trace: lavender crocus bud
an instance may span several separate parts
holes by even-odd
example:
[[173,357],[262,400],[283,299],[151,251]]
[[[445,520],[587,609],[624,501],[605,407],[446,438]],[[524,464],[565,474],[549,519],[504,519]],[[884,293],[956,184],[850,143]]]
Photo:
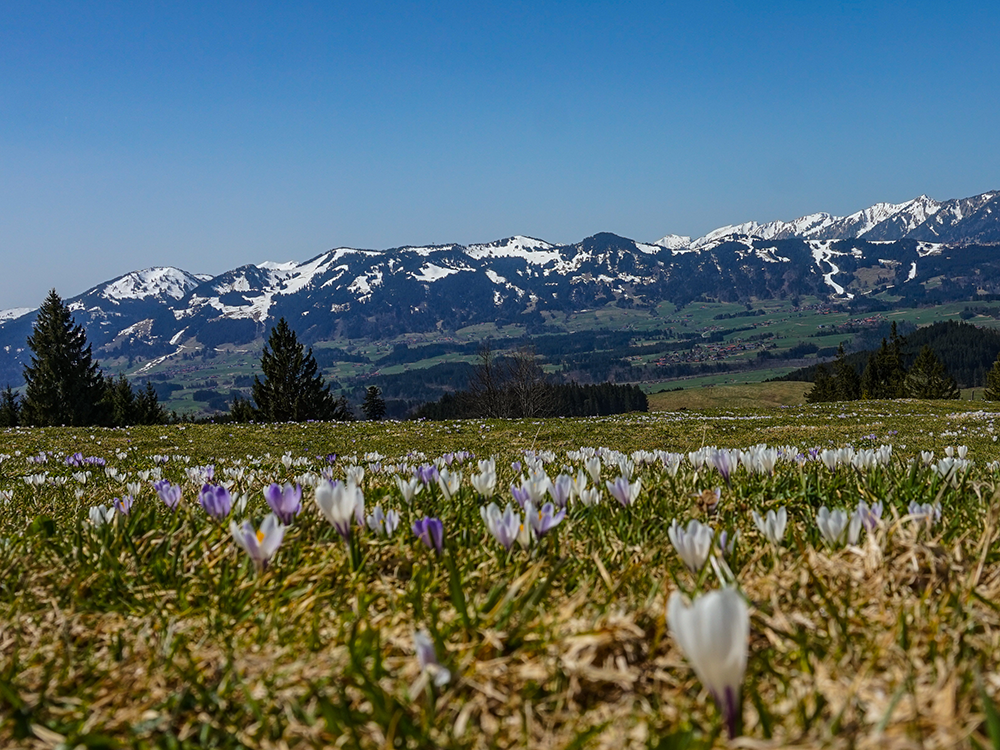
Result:
[[301,497],[302,493],[300,484],[285,484],[284,486],[273,483],[264,489],[263,493],[270,508],[281,522],[286,525],[292,523],[294,519],[301,511]]
[[171,510],[176,510],[181,498],[181,489],[180,485],[172,485],[167,479],[162,479],[153,484],[153,487],[161,501]]
[[217,520],[224,520],[229,514],[232,507],[232,499],[228,490],[223,486],[215,486],[205,483],[199,495],[199,502],[208,515]]
[[442,523],[438,518],[425,517],[413,523],[411,528],[414,534],[429,548],[434,549],[439,557],[443,552],[443,527]]

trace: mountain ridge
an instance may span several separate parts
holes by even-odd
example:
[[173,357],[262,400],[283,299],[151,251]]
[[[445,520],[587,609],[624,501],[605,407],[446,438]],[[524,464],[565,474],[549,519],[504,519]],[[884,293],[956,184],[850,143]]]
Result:
[[[1000,192],[940,203],[922,196],[902,204],[878,204],[844,218],[818,212],[790,222],[750,223],[723,228],[695,240],[667,234],[660,243],[643,242],[604,232],[564,246],[520,234],[486,243],[406,246],[384,250],[337,247],[303,261],[249,263],[212,277],[164,266],[125,273],[67,300],[100,358],[125,361],[132,372],[143,372],[157,362],[202,347],[238,347],[264,338],[274,319],[287,317],[307,343],[360,338],[379,340],[410,332],[449,331],[480,323],[523,326],[527,331],[543,328],[546,314],[599,309],[608,305],[654,309],[665,301],[681,307],[696,299],[743,302],[759,299],[813,296],[844,302],[885,292],[919,303],[945,295],[1000,294],[1000,257],[993,243],[1000,242]],[[23,310],[0,314],[0,375],[17,383],[34,314]]]

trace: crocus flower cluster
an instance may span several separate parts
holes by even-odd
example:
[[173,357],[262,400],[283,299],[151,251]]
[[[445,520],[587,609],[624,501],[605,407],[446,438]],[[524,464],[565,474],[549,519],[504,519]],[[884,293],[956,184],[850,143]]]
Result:
[[530,532],[523,522],[519,513],[514,511],[512,506],[509,502],[502,514],[496,503],[490,503],[487,507],[480,507],[480,513],[489,532],[508,552],[516,541],[520,541],[523,547],[530,546]]
[[366,517],[366,524],[375,534],[391,537],[399,525],[400,519],[399,513],[395,509],[390,509],[387,513],[383,512],[380,504],[377,504],[371,514]]
[[853,513],[849,515],[844,509],[827,510],[826,506],[821,506],[816,518],[820,533],[825,542],[831,546],[839,546],[844,544],[857,545],[862,530],[873,531],[880,521],[883,508],[881,501],[875,502],[870,507],[866,501],[861,500]]

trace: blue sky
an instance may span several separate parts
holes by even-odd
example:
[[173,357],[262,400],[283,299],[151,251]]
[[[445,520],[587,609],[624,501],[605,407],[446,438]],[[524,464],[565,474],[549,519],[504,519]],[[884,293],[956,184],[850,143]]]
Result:
[[1000,188],[1000,4],[993,2],[668,2],[158,3],[143,1],[70,2],[5,2],[0,34],[0,308],[37,305],[53,285],[66,298],[129,270],[160,264],[214,274],[244,263],[309,258],[333,246],[384,248],[406,244],[487,241],[519,233],[569,243],[603,230],[650,242],[670,232],[697,236],[723,224],[790,218],[820,210],[844,215],[878,201],[900,202],[924,193],[941,200]]

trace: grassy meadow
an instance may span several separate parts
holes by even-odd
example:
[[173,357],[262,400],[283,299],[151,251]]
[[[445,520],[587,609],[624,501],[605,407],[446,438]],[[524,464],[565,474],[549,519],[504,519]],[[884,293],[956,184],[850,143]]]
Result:
[[[673,411],[670,392],[651,396],[662,412],[595,419],[274,425],[188,425],[119,429],[10,429],[3,433],[0,466],[0,746],[15,748],[403,748],[1000,747],[1000,570],[997,413],[967,402],[868,402],[804,405],[785,382],[770,406],[752,388]],[[749,606],[750,632],[737,738],[729,739],[719,711],[666,622],[666,601],[675,590],[694,598],[722,587],[735,587]],[[234,537],[231,521],[267,527],[264,488],[273,482],[302,486],[301,506],[265,567],[251,559]],[[566,512],[553,527],[504,547],[483,521],[491,456],[499,509],[529,493],[533,509],[549,499]],[[330,480],[360,489],[365,507],[344,538],[314,499]],[[815,520],[821,506],[853,513],[861,500],[882,510],[852,541],[826,538]],[[671,522],[711,525],[711,551],[696,571],[685,565],[671,540]],[[784,507],[789,527],[777,544],[765,540],[750,515]],[[234,508],[214,519],[198,499],[204,485],[227,486]],[[441,546],[411,528],[429,517],[441,522]],[[400,514],[398,529],[366,520],[376,507]],[[152,486],[164,479],[181,492],[173,510]],[[415,634],[430,641],[435,656],[419,658]],[[635,494],[618,500],[623,481]]]

